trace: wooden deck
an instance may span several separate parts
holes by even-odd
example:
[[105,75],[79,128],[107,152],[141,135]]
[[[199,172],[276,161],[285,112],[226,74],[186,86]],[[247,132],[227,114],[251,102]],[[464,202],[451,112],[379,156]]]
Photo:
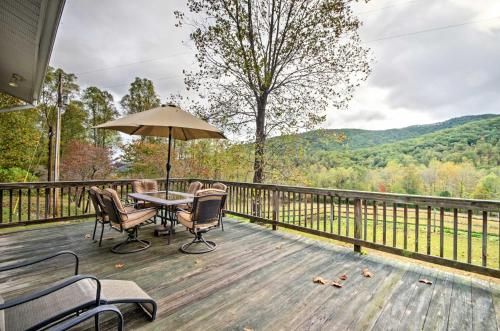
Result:
[[[140,229],[143,239],[153,240],[150,250],[128,255],[113,255],[108,249],[122,239],[122,235],[114,231],[106,231],[102,249],[85,236],[92,232],[92,222],[8,234],[0,236],[0,265],[61,250],[73,250],[81,256],[81,274],[94,274],[101,278],[134,280],[157,300],[159,309],[156,321],[149,323],[135,306],[123,306],[127,330],[332,330],[405,330],[409,329],[440,330],[498,330],[500,319],[500,288],[497,284],[404,263],[369,255],[357,255],[349,249],[274,231],[256,225],[227,220],[225,233],[219,230],[210,232],[206,237],[218,243],[218,250],[200,256],[180,254],[178,247],[191,238],[187,232],[179,231],[169,247],[163,238],[153,238],[149,228]],[[26,274],[1,274],[0,293],[8,298],[55,281],[71,274],[71,268],[60,268],[52,264],[45,268],[33,270]],[[311,281],[316,275],[335,280],[342,274],[348,275],[343,288],[315,284]],[[364,278],[361,274],[362,268],[367,268],[374,274],[373,278]],[[421,277],[432,281],[433,285],[426,285],[418,282]],[[125,265],[121,268],[115,268],[120,263]]]

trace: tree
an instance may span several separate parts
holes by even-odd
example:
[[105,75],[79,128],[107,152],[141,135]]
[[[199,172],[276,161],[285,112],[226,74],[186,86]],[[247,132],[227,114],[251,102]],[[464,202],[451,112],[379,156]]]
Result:
[[[24,177],[26,177],[28,172],[33,170],[41,148],[39,148],[41,136],[38,126],[38,115],[36,111],[30,110],[24,110],[22,111],[0,113],[0,168],[16,168],[16,174],[20,173],[21,169],[25,170]],[[0,93],[0,108],[5,108],[22,104],[19,100],[4,94]],[[5,174],[4,178],[9,177]]]
[[155,143],[147,141],[137,140],[124,147],[124,153],[122,159],[126,167],[126,172],[130,177],[155,178],[163,177],[166,175],[164,166],[167,160],[167,146],[165,143],[157,142]]
[[476,199],[496,199],[496,200],[500,198],[500,177],[494,173],[490,173],[482,178],[477,185],[472,195]]
[[76,140],[69,142],[67,150],[62,159],[61,168],[61,175],[64,180],[79,180],[81,181],[107,178],[111,173],[113,169],[111,158],[110,150],[106,148],[93,145],[89,143]]
[[61,129],[61,150],[63,155],[67,149],[69,142],[76,140],[85,141],[87,137],[87,129],[84,124],[87,123],[87,114],[83,108],[83,104],[79,101],[71,101],[65,108],[61,121],[62,122]]
[[[83,91],[82,100],[84,107],[88,114],[88,121],[87,125],[90,129],[95,126],[114,119],[118,114],[113,102],[113,97],[109,92],[101,90],[96,87],[92,86],[87,88]],[[90,137],[95,147],[109,148],[115,145],[119,136],[114,132],[107,130],[99,130],[94,128]]]
[[127,114],[131,114],[144,111],[152,108],[160,106],[160,100],[156,92],[152,81],[148,79],[136,77],[134,81],[131,85],[129,89],[129,93],[122,98],[120,102],[121,106],[126,110]]
[[[367,55],[368,50],[361,46],[357,31],[361,23],[350,8],[351,0],[314,0],[310,1],[248,0],[235,1],[227,0],[188,0],[188,10],[202,18],[191,23],[195,29],[190,36],[196,47],[199,70],[186,73],[186,87],[197,92],[203,100],[198,105],[198,111],[203,117],[238,133],[252,131],[255,140],[254,161],[254,182],[262,182],[266,139],[269,135],[311,127],[323,121],[327,109],[332,106],[340,108],[345,106],[359,82],[367,77],[369,70]],[[186,20],[183,13],[176,12],[180,27]]]

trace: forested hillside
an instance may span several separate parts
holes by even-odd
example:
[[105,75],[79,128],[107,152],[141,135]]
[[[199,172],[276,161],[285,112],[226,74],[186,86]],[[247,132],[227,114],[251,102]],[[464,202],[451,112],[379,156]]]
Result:
[[[302,139],[301,143],[305,145],[310,152],[321,151],[341,150],[346,148],[355,149],[380,145],[418,137],[445,129],[454,128],[461,125],[485,119],[498,118],[500,115],[490,114],[483,114],[485,115],[467,116],[453,118],[446,121],[432,124],[411,126],[397,129],[379,130],[343,129],[337,129],[315,130],[298,135]],[[343,136],[345,139],[338,139]]]
[[[470,162],[480,168],[490,168],[500,165],[500,148],[498,143],[500,139],[500,116],[489,115],[489,116],[472,117],[464,124],[459,125],[461,118],[444,122],[453,127],[448,129],[442,129],[410,139],[402,138],[395,142],[384,144],[374,143],[370,141],[373,131],[361,132],[360,136],[367,138],[365,145],[374,144],[370,147],[356,148],[346,143],[343,148],[332,151],[325,149],[309,147],[312,145],[316,147],[314,143],[306,147],[309,162],[316,163],[329,167],[342,166],[352,166],[356,165],[371,168],[385,167],[391,160],[401,164],[410,164],[414,163],[427,165],[431,160],[458,162]],[[393,130],[380,131],[379,137],[374,139],[376,141],[396,139],[393,135]],[[399,129],[401,137],[414,136],[417,127],[410,127],[406,129]],[[422,126],[422,132],[429,131],[431,126]],[[352,141],[360,141],[359,136],[353,135]],[[364,145],[357,142],[357,146]],[[454,122],[458,124],[451,125]]]
[[[416,194],[451,196],[487,199],[500,199],[500,115],[490,114],[455,118],[440,123],[377,131],[350,129],[316,130],[299,134],[269,138],[266,148],[265,182],[335,188]],[[117,103],[109,92],[91,86],[80,92],[76,76],[58,69],[50,68],[45,81],[43,99],[35,109],[19,112],[0,113],[0,182],[48,180],[48,168],[53,166],[56,90],[55,78],[60,71],[63,76],[68,102],[62,115],[61,150],[61,179],[66,180],[83,180],[107,178],[156,178],[165,176],[166,139],[138,138],[123,144],[117,134],[111,131],[91,129],[96,125],[120,116],[145,110],[160,105],[160,100],[151,81],[145,78],[137,78],[131,83],[129,93]],[[209,178],[239,181],[252,181],[254,144],[237,141],[222,141],[203,140],[187,142],[176,141],[173,156],[173,176]],[[0,94],[0,108],[17,105],[18,101]]]

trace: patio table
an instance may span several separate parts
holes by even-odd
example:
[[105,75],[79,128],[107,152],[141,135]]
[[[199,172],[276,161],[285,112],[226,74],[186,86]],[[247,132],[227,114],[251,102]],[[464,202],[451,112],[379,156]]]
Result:
[[[168,198],[165,191],[159,191],[155,192],[131,193],[127,195],[134,200],[148,202],[159,207],[161,211],[159,216],[162,222],[161,226],[155,228],[155,232],[159,235],[170,235],[174,232],[175,214],[175,207],[184,204],[192,203],[194,199],[194,195],[189,193],[173,191],[168,191]],[[167,227],[167,221],[170,221],[170,227]]]

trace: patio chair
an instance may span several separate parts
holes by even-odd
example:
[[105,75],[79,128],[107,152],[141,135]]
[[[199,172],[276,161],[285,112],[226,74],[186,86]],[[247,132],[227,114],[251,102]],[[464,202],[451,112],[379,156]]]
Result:
[[[102,193],[101,198],[103,202],[104,210],[109,218],[111,227],[120,232],[126,232],[128,235],[125,241],[112,247],[111,251],[115,253],[122,254],[132,253],[144,250],[150,247],[151,243],[149,241],[138,239],[138,228],[142,225],[154,222],[150,220],[157,214],[157,208],[146,208],[138,209],[131,206],[123,206],[116,191],[107,187]],[[128,250],[121,250],[121,248],[133,243],[139,243],[139,248]]]
[[[132,182],[132,189],[133,193],[159,192],[158,191],[158,184],[156,180],[142,179],[144,180],[136,180]],[[154,205],[150,203],[142,201],[134,201],[136,208],[147,208],[154,207]]]
[[99,247],[101,247],[103,234],[104,230],[104,225],[109,223],[109,218],[105,212],[104,213],[103,203],[100,196],[102,194],[102,190],[95,186],[92,186],[88,191],[89,196],[94,208],[96,216],[92,240],[95,240],[95,237],[98,223],[102,224],[101,225],[101,232],[99,242]]
[[[17,298],[6,300],[0,299],[0,330],[12,331],[25,330],[38,330],[53,326],[55,330],[66,330],[94,316],[97,330],[99,320],[99,314],[108,311],[114,312],[118,317],[118,326],[120,331],[123,326],[123,317],[117,308],[109,305],[121,303],[137,303],[147,315],[150,320],[155,320],[157,308],[156,302],[133,281],[111,280],[100,280],[91,275],[79,275],[79,257],[72,251],[62,251],[46,257],[25,261],[0,268],[0,273],[26,267],[64,256],[70,256],[74,258],[75,264],[75,275],[52,285],[45,289]],[[80,315],[74,317],[75,313]]]
[[[187,193],[195,195],[197,191],[201,190],[203,187],[203,183],[202,183],[198,181],[194,181],[189,184],[187,191]],[[182,204],[177,206],[178,208],[183,210],[190,211],[192,207],[192,204],[190,203],[188,204]]]
[[195,195],[197,191],[202,189],[204,184],[198,181],[194,181],[189,184],[187,191],[187,193]]
[[[194,254],[206,253],[212,251],[216,248],[216,244],[212,241],[208,241],[203,238],[203,234],[218,227],[220,223],[220,214],[227,194],[224,191],[215,189],[206,189],[197,191],[194,198],[192,211],[180,210],[177,213],[177,220],[188,229],[195,237],[192,241],[181,246],[180,250],[185,253]],[[207,248],[200,250],[190,250],[190,247],[196,244],[204,244]]]
[[[219,182],[217,182],[213,184],[212,187],[214,189],[223,190],[221,191],[227,192],[227,185],[224,184]],[[224,227],[223,222],[224,212],[221,212],[220,216],[220,220],[221,226],[222,231],[224,231]],[[225,209],[225,205],[224,203],[223,209]]]

